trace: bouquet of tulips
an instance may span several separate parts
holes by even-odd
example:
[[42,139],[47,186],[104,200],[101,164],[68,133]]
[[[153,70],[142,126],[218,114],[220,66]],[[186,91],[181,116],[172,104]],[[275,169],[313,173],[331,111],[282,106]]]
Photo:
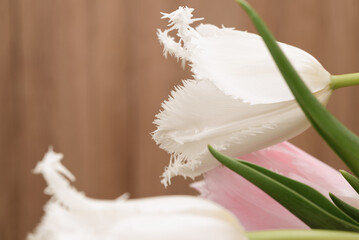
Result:
[[[314,57],[298,48],[277,42],[261,19],[245,0],[236,0],[252,20],[260,36],[228,28],[221,28],[208,24],[201,24],[193,29],[192,23],[203,19],[193,17],[193,8],[181,7],[169,14],[163,14],[163,18],[169,19],[169,29],[158,31],[158,37],[164,48],[164,52],[190,64],[194,79],[185,81],[173,91],[154,122],[158,129],[153,133],[154,140],[171,155],[170,163],[162,176],[162,184],[169,185],[172,177],[179,175],[192,178],[202,175],[204,179],[191,185],[201,193],[201,197],[185,196],[168,196],[128,200],[126,194],[115,200],[100,200],[88,198],[69,184],[75,178],[60,162],[63,156],[50,149],[34,171],[43,175],[48,184],[47,193],[53,196],[45,208],[46,213],[37,229],[28,236],[28,240],[53,239],[210,239],[238,239],[242,240],[277,239],[359,239],[359,138],[327,111],[325,105],[335,89],[359,84],[359,74],[330,75]],[[285,141],[305,131],[311,124],[354,174],[343,171],[339,172]],[[178,41],[171,35],[172,31],[177,32]]]

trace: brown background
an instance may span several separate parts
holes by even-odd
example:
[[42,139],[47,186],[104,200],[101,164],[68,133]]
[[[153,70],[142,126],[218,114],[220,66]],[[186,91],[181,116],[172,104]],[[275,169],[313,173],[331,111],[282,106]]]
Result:
[[[45,184],[42,178],[31,173],[37,161],[41,159],[50,144],[58,151],[65,154],[64,164],[77,176],[76,187],[92,197],[113,198],[130,191],[132,198],[164,194],[195,193],[182,178],[176,178],[167,190],[159,182],[159,176],[167,164],[169,156],[155,145],[150,135],[154,128],[152,121],[170,90],[183,79],[190,77],[190,73],[181,69],[174,59],[165,60],[155,34],[157,28],[165,28],[167,22],[160,19],[160,12],[171,12],[181,5],[187,5],[196,8],[195,16],[207,18],[205,22],[255,31],[247,17],[233,0],[210,1],[142,0],[0,0],[0,204],[0,239],[24,239],[26,233],[32,230],[39,221],[42,214],[42,207],[49,198],[43,194]],[[279,40],[299,47],[311,53],[333,74],[338,74],[359,71],[359,0],[308,0],[296,1],[278,0],[256,1],[250,1],[263,17]],[[350,128],[359,134],[358,87],[336,90],[329,104],[329,109]],[[312,129],[292,141],[312,154],[336,167],[344,166]]]

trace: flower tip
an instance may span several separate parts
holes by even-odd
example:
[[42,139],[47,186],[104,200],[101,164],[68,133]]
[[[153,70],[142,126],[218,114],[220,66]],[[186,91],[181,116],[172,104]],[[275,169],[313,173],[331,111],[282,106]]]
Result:
[[209,143],[207,146],[210,153],[213,155],[217,152],[216,151]]
[[251,18],[257,15],[256,12],[249,3],[245,0],[236,0],[236,1],[242,8],[250,17]]
[[221,156],[222,157],[225,155],[223,155],[210,145],[208,145],[208,147],[209,151],[215,159],[221,163],[223,163],[222,160]]
[[334,193],[329,192],[330,199],[331,199],[334,204],[336,204],[340,199],[333,194]]
[[351,174],[346,171],[342,169],[339,170],[339,171],[345,179],[349,178]]
[[243,0],[236,0],[237,3],[242,7],[249,7],[250,6],[247,1]]

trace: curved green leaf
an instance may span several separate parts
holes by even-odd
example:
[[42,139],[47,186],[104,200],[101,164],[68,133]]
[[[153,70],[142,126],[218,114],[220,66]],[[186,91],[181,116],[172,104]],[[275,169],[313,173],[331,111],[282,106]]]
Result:
[[336,206],[342,210],[347,214],[354,219],[354,220],[359,221],[359,209],[356,208],[343,201],[334,195],[335,194],[329,193],[330,196]]
[[284,185],[306,198],[310,201],[331,214],[343,220],[359,226],[359,223],[354,220],[345,213],[336,207],[324,196],[316,190],[309,186],[271,171],[267,169],[249,162],[237,160],[246,165],[254,169]]
[[302,80],[282,51],[278,45],[275,39],[264,23],[258,15],[246,1],[242,0],[236,0],[247,13],[254,24],[258,32],[262,37],[270,52],[280,71],[300,106],[316,130],[352,171],[357,176],[359,176],[359,137],[350,131],[331,114],[321,104],[313,95]]
[[213,156],[223,164],[237,173],[261,189],[286,208],[311,228],[336,230],[355,231],[359,232],[359,227],[332,214],[289,187],[286,185],[241,162],[236,159],[223,155],[215,150],[209,145],[209,150]]

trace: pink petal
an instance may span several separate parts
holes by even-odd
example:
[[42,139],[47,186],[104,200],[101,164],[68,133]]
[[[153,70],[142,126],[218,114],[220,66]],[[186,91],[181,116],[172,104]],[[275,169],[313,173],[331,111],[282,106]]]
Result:
[[[308,229],[308,227],[291,213],[261,190],[243,178],[224,166],[220,166],[206,173],[203,181],[195,183],[193,186],[200,192],[203,197],[210,199],[218,203],[234,213],[238,218],[246,230],[285,229]],[[329,198],[328,195],[329,191],[333,193],[342,199],[359,208],[359,199],[358,195],[345,180],[339,172],[291,144],[287,142],[283,142],[274,146],[245,155],[239,158],[246,161],[254,163],[291,178],[311,186]]]

